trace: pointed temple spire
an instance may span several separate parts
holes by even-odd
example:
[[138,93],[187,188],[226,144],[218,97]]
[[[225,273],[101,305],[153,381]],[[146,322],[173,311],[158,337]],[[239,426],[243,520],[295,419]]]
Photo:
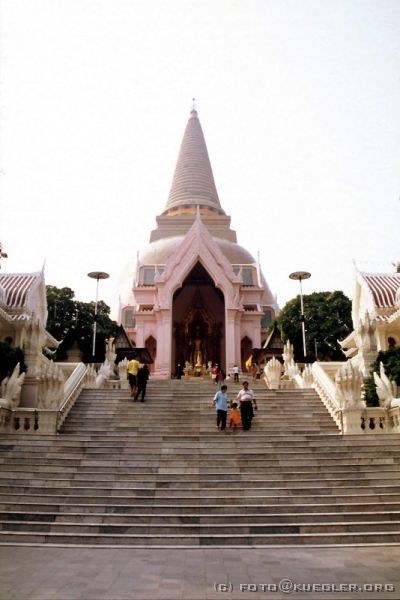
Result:
[[165,210],[165,212],[182,207],[200,206],[211,208],[223,214],[216,188],[206,145],[198,114],[193,103],[193,105],[183,138],[171,187]]

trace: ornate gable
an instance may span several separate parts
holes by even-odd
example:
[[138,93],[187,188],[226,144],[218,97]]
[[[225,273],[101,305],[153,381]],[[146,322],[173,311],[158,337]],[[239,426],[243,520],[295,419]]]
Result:
[[15,319],[21,319],[25,314],[28,316],[33,315],[38,318],[45,328],[47,317],[47,305],[44,275],[43,271],[32,273],[4,273],[0,275],[0,285],[3,291],[3,302],[7,311],[11,311]]
[[159,290],[159,304],[161,308],[169,308],[174,291],[181,286],[185,278],[197,262],[201,263],[215,283],[216,287],[220,288],[224,294],[227,308],[240,308],[239,294],[241,283],[241,278],[235,274],[231,265],[208,230],[202,222],[199,209],[197,211],[196,218],[177,251],[166,263],[164,272],[155,279],[155,283]]

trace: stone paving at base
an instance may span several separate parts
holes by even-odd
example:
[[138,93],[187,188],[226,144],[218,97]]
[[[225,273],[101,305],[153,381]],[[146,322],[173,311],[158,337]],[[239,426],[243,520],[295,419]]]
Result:
[[[122,549],[37,547],[0,547],[0,600],[215,600],[303,599],[318,599],[389,598],[400,599],[400,546],[350,547],[319,548],[315,547],[258,548],[150,549]],[[320,588],[314,591],[296,591],[289,593],[272,589],[285,579],[295,584],[369,584],[365,590],[356,592],[324,591]],[[373,591],[372,584],[393,585],[395,590],[385,592]],[[258,591],[240,591],[240,584],[258,584]],[[215,584],[224,584],[229,591],[216,591]]]

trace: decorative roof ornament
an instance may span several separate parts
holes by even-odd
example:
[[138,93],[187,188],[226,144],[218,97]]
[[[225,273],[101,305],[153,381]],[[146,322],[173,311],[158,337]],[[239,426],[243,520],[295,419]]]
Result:
[[3,247],[0,241],[0,269],[1,267],[1,258],[8,258],[8,257],[7,253],[3,251]]
[[395,297],[395,306],[398,308],[400,308],[400,287],[399,287],[396,292]]

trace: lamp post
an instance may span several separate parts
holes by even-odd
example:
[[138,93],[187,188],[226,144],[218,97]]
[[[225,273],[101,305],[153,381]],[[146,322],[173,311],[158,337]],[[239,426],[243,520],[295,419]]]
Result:
[[96,289],[96,294],[95,309],[93,329],[93,335],[92,354],[93,362],[95,362],[95,346],[96,342],[97,320],[97,311],[98,297],[99,279],[105,279],[109,278],[109,274],[104,272],[96,271],[88,273],[88,277],[92,278],[97,280]]
[[289,277],[291,279],[300,281],[300,291],[301,313],[302,332],[303,344],[303,353],[305,359],[306,357],[306,348],[305,329],[304,310],[303,303],[302,284],[302,280],[307,279],[311,277],[311,273],[304,271],[297,271],[290,274]]

